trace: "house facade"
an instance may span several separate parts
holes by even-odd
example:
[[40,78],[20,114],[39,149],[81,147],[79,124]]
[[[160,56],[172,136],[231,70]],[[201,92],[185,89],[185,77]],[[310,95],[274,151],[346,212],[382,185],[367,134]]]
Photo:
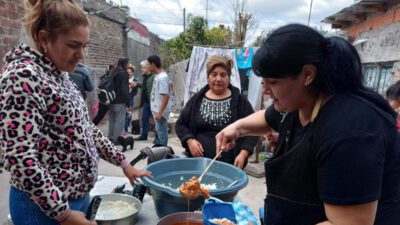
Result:
[[331,24],[332,28],[342,30],[349,41],[351,41],[360,55],[363,66],[363,72],[365,85],[372,88],[380,93],[384,95],[387,88],[393,83],[400,79],[400,0],[362,0],[324,19],[323,22]]

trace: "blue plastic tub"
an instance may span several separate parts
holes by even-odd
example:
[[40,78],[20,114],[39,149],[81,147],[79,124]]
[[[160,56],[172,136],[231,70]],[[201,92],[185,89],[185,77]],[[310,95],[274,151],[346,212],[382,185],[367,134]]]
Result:
[[[152,194],[157,215],[160,218],[173,213],[188,211],[188,200],[181,196],[178,189],[180,185],[187,181],[194,176],[198,177],[210,163],[212,159],[204,158],[180,158],[176,159],[168,159],[155,162],[147,166],[146,169],[152,172],[153,180],[146,177],[142,178],[143,183],[149,187]],[[219,161],[215,161],[203,178],[201,184],[216,184],[218,189],[210,190],[210,195],[225,201],[229,202],[233,201],[239,190],[245,187],[248,183],[248,177],[243,171],[229,164]],[[200,210],[204,202],[204,198],[201,196],[189,202],[189,211]],[[237,180],[237,183],[230,187],[227,186]]]
[[224,219],[224,218],[229,220],[236,224],[237,224],[237,220],[236,219],[234,210],[231,204],[223,202],[209,202],[205,204],[204,204],[202,209],[203,223],[205,225],[215,225],[217,224],[211,222],[212,219]]

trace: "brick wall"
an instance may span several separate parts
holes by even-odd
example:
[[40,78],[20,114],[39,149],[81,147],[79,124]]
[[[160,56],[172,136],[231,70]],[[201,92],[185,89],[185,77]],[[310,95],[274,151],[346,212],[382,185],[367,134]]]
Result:
[[348,32],[349,38],[352,41],[356,40],[361,33],[369,31],[378,29],[379,28],[387,26],[394,23],[400,22],[400,4],[395,6],[394,6],[386,12],[381,14],[375,15],[373,15],[369,18],[363,22],[361,23],[356,24],[345,29]]
[[114,23],[98,16],[90,16],[91,23],[90,42],[87,47],[87,50],[85,56],[85,64],[87,64],[96,71],[100,70],[104,70],[105,67],[110,64],[115,64],[119,58],[124,56],[124,42],[125,44],[124,35],[124,28],[122,25]]
[[20,0],[0,0],[0,58],[2,62],[4,56],[10,49],[12,47],[20,40],[21,26],[20,18],[23,16],[23,9]]

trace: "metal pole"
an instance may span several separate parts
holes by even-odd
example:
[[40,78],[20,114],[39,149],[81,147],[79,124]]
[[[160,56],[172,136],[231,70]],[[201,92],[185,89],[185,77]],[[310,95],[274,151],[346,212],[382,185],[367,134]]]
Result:
[[206,0],[206,22],[208,28],[208,0]]
[[186,11],[184,7],[183,9],[183,30],[185,33],[186,29]]
[[307,24],[309,27],[310,21],[310,19],[312,10],[313,0],[311,0],[309,14],[308,18],[308,22]]

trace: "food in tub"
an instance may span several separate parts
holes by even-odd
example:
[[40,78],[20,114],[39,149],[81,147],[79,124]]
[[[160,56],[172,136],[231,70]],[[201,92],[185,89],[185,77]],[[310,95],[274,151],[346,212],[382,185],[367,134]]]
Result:
[[225,218],[221,219],[214,219],[208,220],[211,222],[215,224],[224,225],[236,225],[236,224],[229,220]]
[[[209,190],[214,190],[218,188],[217,183],[215,183],[207,184],[201,183],[201,187],[206,189]],[[175,188],[171,182],[167,182],[169,183],[162,183],[163,186],[165,186],[173,188],[177,190],[178,191],[179,191],[179,187]],[[184,181],[184,176],[182,176],[178,179],[181,181]]]
[[113,220],[123,218],[131,215],[137,212],[139,210],[138,209],[135,204],[130,203],[122,201],[102,201],[97,212],[95,219],[98,220]]
[[203,197],[207,199],[208,198],[210,197],[208,190],[205,188],[201,187],[201,185],[198,179],[199,178],[193,177],[187,182],[186,182],[180,186],[179,190],[182,195],[186,198],[190,199],[194,199],[196,198],[201,194],[203,194]]

